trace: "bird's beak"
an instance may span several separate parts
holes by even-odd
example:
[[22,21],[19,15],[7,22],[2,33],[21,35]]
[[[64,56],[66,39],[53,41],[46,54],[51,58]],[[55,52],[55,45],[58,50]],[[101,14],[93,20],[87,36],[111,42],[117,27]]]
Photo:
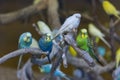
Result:
[[84,36],[86,35],[82,34],[82,38],[86,37]]

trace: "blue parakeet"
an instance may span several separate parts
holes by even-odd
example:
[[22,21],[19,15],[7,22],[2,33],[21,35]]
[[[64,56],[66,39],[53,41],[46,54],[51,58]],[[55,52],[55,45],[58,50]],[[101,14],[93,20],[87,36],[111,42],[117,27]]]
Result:
[[45,52],[48,52],[47,56],[49,61],[50,63],[51,61],[49,56],[52,50],[53,44],[53,42],[51,38],[51,34],[45,34],[40,38],[38,43],[41,50]]
[[[45,64],[47,65],[43,65],[40,67],[39,68],[42,73],[46,73],[46,74],[50,73],[52,66],[52,64]],[[70,80],[66,75],[66,74],[62,72],[58,67],[54,73],[54,76],[58,76],[59,77],[67,79],[65,80]]]
[[[25,48],[29,48],[32,43],[32,34],[30,32],[26,32],[22,34],[21,34],[19,39],[18,46],[19,49]],[[16,69],[19,69],[21,63],[22,57],[24,55],[20,55],[19,61],[18,64],[18,68]]]

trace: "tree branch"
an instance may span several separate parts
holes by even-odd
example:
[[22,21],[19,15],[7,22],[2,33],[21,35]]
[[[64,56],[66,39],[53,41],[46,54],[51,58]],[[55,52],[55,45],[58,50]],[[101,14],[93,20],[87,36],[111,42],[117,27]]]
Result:
[[52,29],[59,28],[61,24],[60,23],[58,11],[58,0],[48,0],[48,13],[47,11],[48,17],[48,22]]
[[1,64],[11,58],[15,57],[19,55],[30,53],[34,55],[37,54],[35,55],[40,54],[38,55],[43,54],[48,54],[46,53],[41,51],[40,49],[36,48],[27,48],[25,49],[20,49],[7,54],[7,55],[4,56],[0,58],[0,64]]
[[45,9],[47,5],[45,4],[47,4],[47,0],[43,0],[41,1],[40,2],[40,3],[35,5],[31,5],[27,7],[20,10],[19,10],[12,12],[8,13],[0,14],[0,24],[4,24],[9,23],[18,19],[22,18],[26,16],[29,16],[38,12],[41,10]]

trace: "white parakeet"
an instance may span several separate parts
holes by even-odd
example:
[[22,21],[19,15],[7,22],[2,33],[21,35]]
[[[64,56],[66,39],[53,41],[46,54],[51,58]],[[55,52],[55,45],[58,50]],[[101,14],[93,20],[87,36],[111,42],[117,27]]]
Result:
[[78,28],[78,27],[80,23],[81,15],[80,13],[76,13],[66,19],[62,26],[61,27],[58,31],[58,32],[55,36],[55,37],[59,35],[59,34],[63,34],[65,32],[69,32],[73,31]]
[[105,35],[96,27],[95,26],[94,24],[90,23],[88,26],[88,30],[89,32],[92,36],[100,38],[109,48],[111,48],[110,44],[104,39]]

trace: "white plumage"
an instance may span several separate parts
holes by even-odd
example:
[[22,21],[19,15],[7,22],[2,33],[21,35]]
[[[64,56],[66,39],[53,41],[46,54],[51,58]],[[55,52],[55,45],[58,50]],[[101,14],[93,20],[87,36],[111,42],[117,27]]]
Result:
[[90,23],[88,26],[88,30],[89,32],[92,36],[100,38],[109,48],[111,47],[109,43],[104,39],[105,35],[97,28],[96,28],[94,24]]
[[80,24],[81,14],[77,13],[76,13],[66,19],[64,23],[58,31],[58,32],[55,36],[55,37],[58,36],[58,35],[63,33],[67,31],[68,32],[74,31],[72,30],[78,28],[79,24]]

